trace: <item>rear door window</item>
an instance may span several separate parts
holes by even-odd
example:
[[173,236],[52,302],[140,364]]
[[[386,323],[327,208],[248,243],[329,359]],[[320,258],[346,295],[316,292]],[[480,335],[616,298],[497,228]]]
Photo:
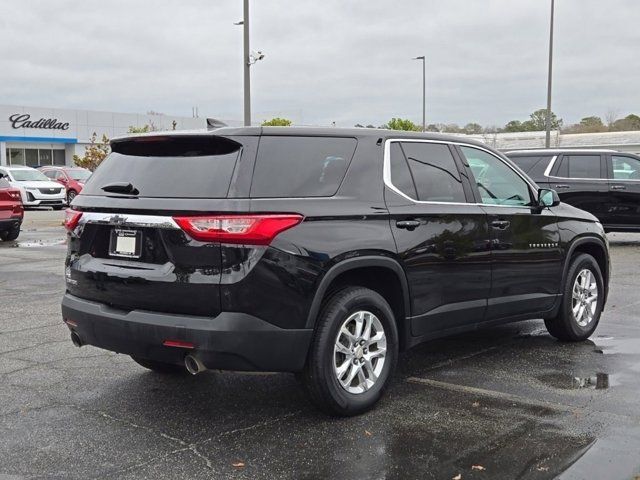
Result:
[[461,178],[454,159],[448,145],[444,144],[421,142],[401,142],[401,149],[404,154],[412,176],[419,201],[446,202],[465,203],[466,199]]
[[601,167],[601,155],[564,155],[556,173],[557,177],[577,179],[597,179],[602,178]]
[[532,178],[535,179],[539,179],[543,177],[544,173],[550,162],[552,157],[550,156],[541,156],[537,155],[535,156],[509,156],[510,160],[513,162]]
[[640,159],[634,158],[635,157],[611,155],[612,167],[610,178],[617,180],[640,180]]
[[297,197],[325,197],[335,195],[345,175],[356,148],[357,142],[355,138],[332,137],[273,136],[263,136],[260,140],[251,188],[251,198]]
[[149,137],[114,144],[113,151],[102,163],[89,179],[83,189],[83,195],[107,195],[102,189],[106,184],[121,183],[130,183],[139,191],[139,197],[166,198],[223,198],[227,196],[236,163],[241,153],[242,145],[225,137],[200,136],[196,137],[167,137],[156,139]]

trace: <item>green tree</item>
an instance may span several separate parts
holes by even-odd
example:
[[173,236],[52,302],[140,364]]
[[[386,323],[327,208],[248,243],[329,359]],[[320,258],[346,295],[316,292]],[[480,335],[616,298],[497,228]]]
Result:
[[471,122],[465,125],[463,128],[464,133],[469,134],[480,134],[483,132],[483,128],[480,124]]
[[403,119],[394,117],[386,124],[381,127],[383,128],[392,130],[411,131],[421,131],[421,127],[420,127],[408,119]]
[[506,132],[520,132],[525,131],[522,122],[518,120],[512,120],[505,125],[504,130]]
[[624,118],[616,120],[611,124],[610,129],[613,131],[629,131],[640,130],[640,117],[634,114],[630,114]]
[[[527,126],[531,127],[533,131],[541,131],[546,130],[546,109],[539,109],[530,114],[530,119],[528,122],[530,122]],[[559,129],[562,125],[563,121],[557,117],[557,115],[553,112],[551,112],[551,129],[555,130]],[[524,126],[527,122],[524,122]]]
[[101,141],[97,141],[97,134],[94,132],[90,140],[90,144],[85,147],[85,154],[82,156],[74,155],[73,158],[75,165],[94,171],[106,157],[110,153],[109,138],[103,134]]
[[264,126],[291,126],[292,124],[291,120],[284,118],[276,117],[272,118],[273,119],[263,121],[261,125]]

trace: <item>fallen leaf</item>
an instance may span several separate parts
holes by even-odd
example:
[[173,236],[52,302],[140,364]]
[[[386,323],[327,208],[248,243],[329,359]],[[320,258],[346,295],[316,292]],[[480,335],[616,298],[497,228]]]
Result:
[[372,433],[370,431],[366,430],[365,431],[365,435],[368,436],[372,436]]
[[472,405],[474,407],[479,407],[480,405],[480,403],[478,402],[473,402]]
[[477,470],[482,471],[486,470],[486,468],[480,465],[474,465],[470,468],[472,468],[472,470]]
[[245,467],[245,463],[240,461],[238,462],[232,463],[232,466],[236,468],[243,468]]
[[548,471],[549,469],[549,467],[541,466],[536,468],[538,469],[536,470],[541,471]]
[[462,478],[462,476],[459,472],[459,474],[453,477],[452,476],[452,480],[461,480]]

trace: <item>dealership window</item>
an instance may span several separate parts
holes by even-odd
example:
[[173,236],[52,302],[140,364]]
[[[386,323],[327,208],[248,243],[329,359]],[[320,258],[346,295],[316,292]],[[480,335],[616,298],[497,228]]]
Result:
[[24,149],[20,148],[7,148],[7,160],[9,165],[25,165],[33,167],[48,165],[65,165],[65,151],[60,149],[42,149],[28,148]]

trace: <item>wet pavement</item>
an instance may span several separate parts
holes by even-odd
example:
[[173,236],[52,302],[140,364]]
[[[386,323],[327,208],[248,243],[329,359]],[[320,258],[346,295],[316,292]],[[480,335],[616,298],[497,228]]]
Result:
[[548,336],[541,321],[530,321],[429,342],[402,355],[394,382],[378,408],[368,414],[348,419],[328,418],[315,411],[292,375],[208,372],[195,377],[166,378],[143,369],[128,358],[91,347],[73,348],[60,316],[59,303],[63,288],[64,233],[61,227],[62,212],[29,212],[19,241],[0,244],[0,479],[7,478],[303,478],[400,478],[475,479],[496,478],[631,479],[640,474],[640,289],[640,236],[611,234],[613,270],[610,298],[598,329],[589,341],[579,344],[562,344]]

